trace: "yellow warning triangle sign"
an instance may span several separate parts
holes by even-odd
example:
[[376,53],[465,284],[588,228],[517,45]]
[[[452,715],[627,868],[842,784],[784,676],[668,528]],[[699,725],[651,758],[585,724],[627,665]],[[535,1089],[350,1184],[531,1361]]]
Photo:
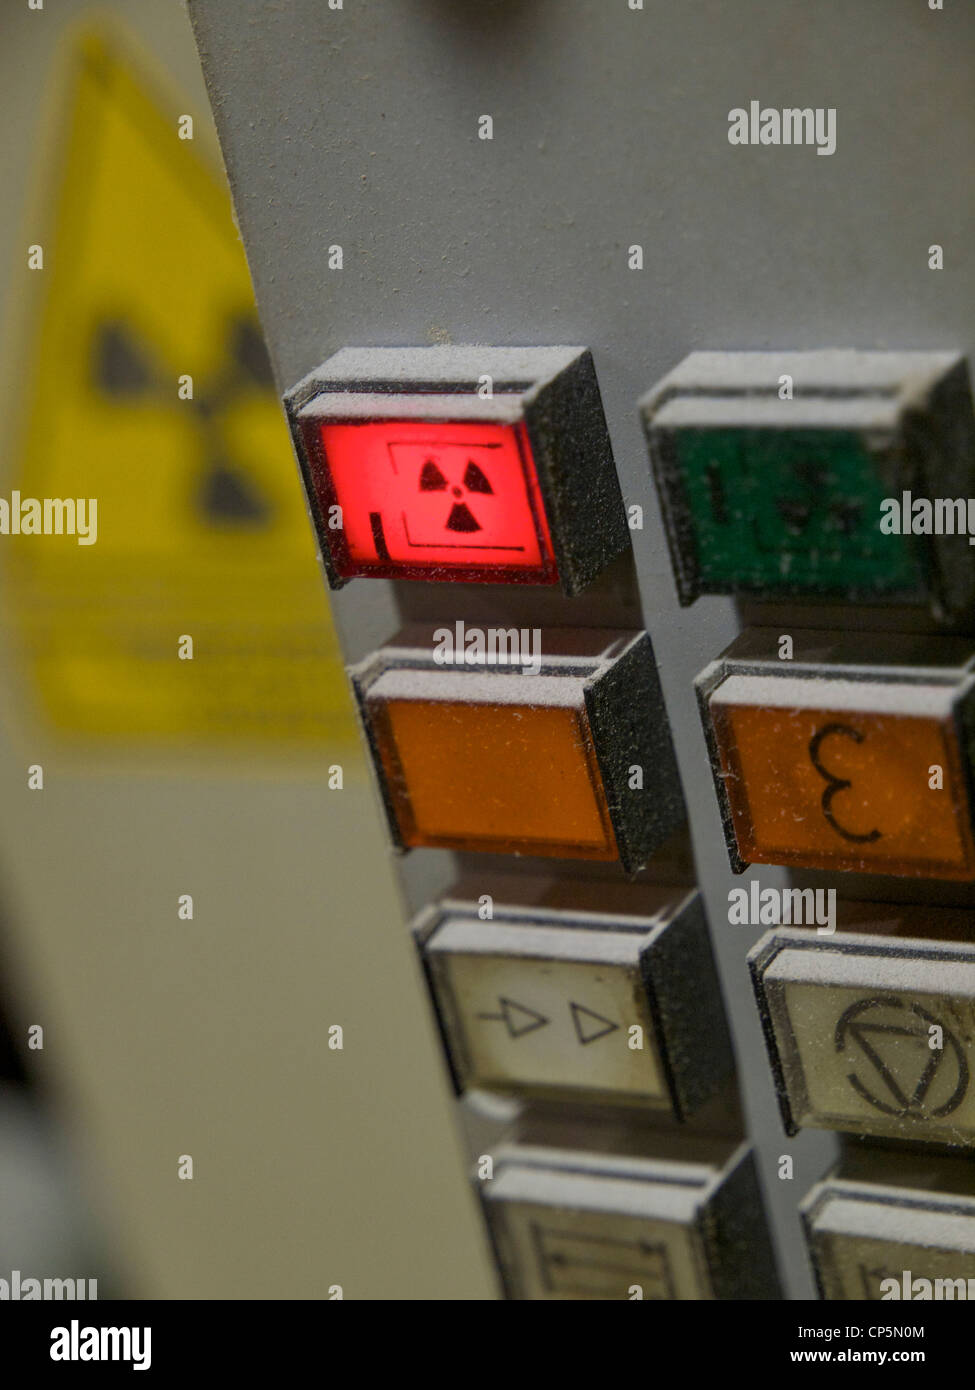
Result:
[[[97,540],[82,546],[71,536],[4,536],[4,557],[32,671],[51,722],[62,734],[171,742],[270,739],[305,744],[353,736],[350,711],[295,468],[258,325],[247,268],[223,182],[200,155],[183,107],[161,96],[134,61],[97,34],[79,42],[42,240],[44,269],[30,273],[39,292],[34,341],[26,351],[28,391],[23,432],[8,485],[24,498],[96,499]],[[193,637],[193,661],[179,659],[179,638]]]

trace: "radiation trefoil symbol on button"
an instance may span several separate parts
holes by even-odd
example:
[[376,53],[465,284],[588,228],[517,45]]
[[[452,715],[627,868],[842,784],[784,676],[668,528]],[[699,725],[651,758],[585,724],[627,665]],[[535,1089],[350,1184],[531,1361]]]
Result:
[[[484,471],[472,460],[468,459],[461,484],[450,485],[438,463],[432,459],[427,459],[422,466],[419,481],[419,490],[426,493],[445,491],[449,489],[455,499],[463,499],[465,492],[493,496],[494,491]],[[483,529],[465,501],[455,500],[446,519],[445,528],[450,531],[465,533],[477,532]]]

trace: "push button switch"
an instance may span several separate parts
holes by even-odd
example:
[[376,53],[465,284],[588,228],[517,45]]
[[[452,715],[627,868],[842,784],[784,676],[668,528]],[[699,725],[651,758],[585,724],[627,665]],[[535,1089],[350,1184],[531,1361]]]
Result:
[[431,910],[416,926],[458,1089],[481,1088],[519,1096],[643,1105],[681,1118],[707,1099],[732,1071],[732,1057],[700,898],[696,891],[668,906],[653,919],[495,906],[492,921],[480,921],[475,904],[451,904]]
[[796,634],[794,660],[777,659],[778,634],[758,631],[747,633],[698,678],[697,686],[734,868],[753,862],[919,877],[970,880],[975,878],[971,792],[973,656],[971,644],[943,638],[925,642],[878,637],[876,662],[864,663],[862,639],[811,633]]
[[342,350],[296,386],[285,401],[330,584],[335,588],[356,576],[445,581],[558,584],[574,595],[628,544],[628,529],[590,352],[578,347],[515,348],[431,347]]
[[750,1151],[740,1150],[725,1171],[694,1162],[603,1157],[586,1153],[512,1147],[499,1156],[493,1179],[480,1187],[508,1298],[523,1300],[642,1300],[654,1301],[777,1298],[778,1288]]
[[810,1126],[966,1147],[975,1146],[975,952],[971,947],[840,933],[827,940],[798,930],[779,929],[765,937],[752,952],[750,962],[787,1130]]
[[[514,629],[503,652],[483,643],[479,655],[455,642],[448,653],[453,628],[404,635],[351,672],[396,844],[405,849],[421,846],[622,862],[627,871],[635,871],[683,820],[683,802],[667,719],[648,637],[643,633],[537,630],[540,649],[528,656]],[[477,634],[489,640],[495,629]]]
[[975,559],[967,539],[968,498],[975,498],[975,424],[966,363],[954,353],[818,351],[691,354],[644,398],[641,405],[653,470],[661,500],[681,601],[686,604],[707,593],[753,595],[762,598],[817,597],[927,605],[943,616],[965,613],[975,597]]
[[[814,1269],[823,1299],[864,1301],[969,1299],[975,1297],[975,1200],[972,1196],[968,1193],[926,1190],[914,1183],[870,1182],[829,1178],[814,1188],[801,1208]],[[938,1170],[929,1168],[926,1181],[933,1182]]]

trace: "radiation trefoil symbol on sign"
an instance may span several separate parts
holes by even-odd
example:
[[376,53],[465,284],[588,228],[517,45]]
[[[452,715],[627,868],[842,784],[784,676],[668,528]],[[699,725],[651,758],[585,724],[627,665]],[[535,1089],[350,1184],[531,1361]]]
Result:
[[140,405],[186,417],[194,422],[202,467],[192,482],[190,501],[203,521],[215,526],[262,526],[270,520],[274,509],[254,476],[235,459],[226,423],[235,406],[251,391],[272,390],[271,367],[257,322],[250,313],[239,312],[230,316],[220,331],[224,343],[217,369],[195,383],[192,392],[178,397],[171,387],[177,373],[162,359],[157,347],[121,318],[113,317],[98,322],[93,333],[91,371],[93,385],[108,401],[129,407]]
[[473,460],[469,459],[464,470],[461,484],[450,484],[437,462],[428,458],[424,463],[420,473],[419,490],[426,493],[445,491],[449,489],[455,500],[445,523],[445,528],[450,531],[468,533],[481,531],[481,525],[466,502],[462,500],[466,492],[470,494],[493,495],[494,491],[485,473]]

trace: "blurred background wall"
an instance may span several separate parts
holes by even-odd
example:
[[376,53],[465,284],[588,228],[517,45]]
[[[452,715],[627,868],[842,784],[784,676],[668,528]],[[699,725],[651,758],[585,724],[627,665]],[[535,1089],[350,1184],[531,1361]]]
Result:
[[[324,1297],[338,1284],[347,1298],[480,1298],[494,1293],[449,1111],[446,1087],[357,739],[292,457],[272,388],[188,21],[179,0],[61,1],[38,10],[6,4],[0,46],[0,392],[0,496],[97,498],[97,542],[82,547],[70,536],[0,536],[0,1006],[8,1032],[0,1051],[0,1276],[98,1277],[101,1297]],[[342,1051],[327,1047],[333,1024],[345,1031]],[[193,1180],[178,1177],[181,1155],[193,1157]]]

